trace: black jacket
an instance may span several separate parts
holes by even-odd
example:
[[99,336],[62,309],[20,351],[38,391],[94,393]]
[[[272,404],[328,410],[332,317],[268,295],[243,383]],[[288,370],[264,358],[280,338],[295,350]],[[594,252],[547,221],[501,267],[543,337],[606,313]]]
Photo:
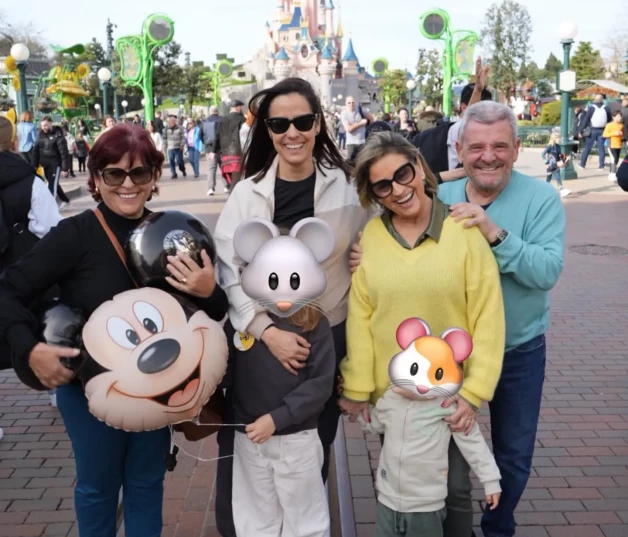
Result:
[[628,192],[628,155],[619,167],[616,173],[617,180],[618,184],[624,191]]
[[35,170],[40,165],[53,165],[60,166],[63,171],[69,171],[71,163],[66,140],[61,129],[57,127],[50,132],[46,133],[40,130],[37,140],[34,146],[33,162]]
[[244,115],[233,112],[220,121],[214,142],[213,149],[214,153],[221,153],[226,156],[240,156],[242,152],[239,135],[241,126],[245,121]]

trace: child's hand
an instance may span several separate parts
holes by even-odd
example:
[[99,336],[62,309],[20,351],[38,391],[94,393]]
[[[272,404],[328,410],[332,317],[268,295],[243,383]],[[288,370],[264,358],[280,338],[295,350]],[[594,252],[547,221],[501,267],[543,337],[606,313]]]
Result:
[[502,493],[495,493],[486,496],[486,501],[487,505],[491,505],[490,510],[494,510],[498,506],[501,494]]
[[257,419],[254,423],[247,426],[246,429],[247,436],[253,443],[263,444],[271,437],[276,430],[274,422],[270,414],[267,414]]

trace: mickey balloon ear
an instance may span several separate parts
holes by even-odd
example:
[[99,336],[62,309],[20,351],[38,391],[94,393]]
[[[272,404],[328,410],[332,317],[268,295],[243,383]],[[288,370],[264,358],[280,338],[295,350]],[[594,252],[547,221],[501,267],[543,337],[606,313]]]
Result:
[[271,222],[261,218],[252,218],[240,224],[234,234],[233,243],[236,254],[247,263],[251,263],[257,252],[266,242],[280,235],[279,231],[275,225]]
[[459,328],[451,328],[441,334],[441,339],[448,343],[454,354],[454,358],[457,363],[461,363],[468,359],[473,349],[473,343],[470,334]]
[[290,232],[290,236],[294,237],[304,243],[313,253],[318,263],[325,261],[332,254],[335,244],[335,236],[333,231],[329,225],[324,221],[320,219],[311,217],[301,220],[294,225]]
[[417,318],[409,318],[402,322],[399,326],[396,332],[396,339],[400,347],[405,350],[412,342],[418,338],[431,335],[431,331],[429,326],[424,320]]

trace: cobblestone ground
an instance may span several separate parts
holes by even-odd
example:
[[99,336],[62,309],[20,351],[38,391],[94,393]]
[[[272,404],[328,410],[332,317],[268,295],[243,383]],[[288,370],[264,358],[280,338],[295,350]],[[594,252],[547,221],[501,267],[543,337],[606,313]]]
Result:
[[[565,269],[559,283],[552,293],[552,324],[548,336],[548,362],[542,410],[531,477],[517,512],[518,537],[627,537],[628,533],[628,289],[625,279],[628,267],[627,198],[621,195],[589,195],[566,200],[568,223]],[[372,482],[380,451],[379,438],[369,435],[365,438],[357,425],[345,422],[358,537],[374,536],[375,497]],[[483,491],[475,480],[474,500],[475,524],[479,525]],[[488,439],[488,417],[485,412],[479,420]],[[476,527],[477,537],[483,535]]]

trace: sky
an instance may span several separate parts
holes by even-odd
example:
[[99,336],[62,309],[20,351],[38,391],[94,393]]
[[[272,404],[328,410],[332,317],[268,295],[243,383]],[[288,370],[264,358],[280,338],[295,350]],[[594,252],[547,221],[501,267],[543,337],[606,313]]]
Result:
[[[139,33],[144,19],[152,13],[163,12],[175,21],[175,38],[194,61],[214,62],[216,53],[226,53],[240,63],[247,61],[263,44],[264,24],[274,16],[276,0],[188,0],[177,2],[170,0],[107,0],[90,4],[95,8],[87,11],[86,4],[66,4],[56,16],[50,17],[50,0],[29,0],[28,7],[15,0],[8,0],[9,4],[1,1],[0,10],[12,23],[32,23],[49,43],[64,46],[88,42],[94,37],[105,43],[107,17],[117,24],[115,37]],[[334,0],[337,15],[341,13],[346,42],[350,36],[361,65],[369,67],[375,58],[384,57],[389,60],[390,68],[413,69],[416,64],[419,47],[433,48],[443,46],[438,42],[427,40],[419,31],[420,15],[431,7],[438,7],[449,12],[453,28],[481,31],[486,10],[494,0],[442,0],[432,5],[416,0]],[[528,8],[533,25],[531,58],[542,67],[551,51],[562,60],[562,49],[558,35],[558,25],[565,20],[574,20],[580,29],[575,41],[590,41],[605,54],[604,46],[618,27],[628,28],[628,14],[625,10],[625,0],[605,0],[603,10],[596,10],[588,0],[573,0],[569,2],[541,0],[519,0]],[[564,11],[567,7],[570,11],[569,17]],[[483,53],[478,47],[476,53]]]

